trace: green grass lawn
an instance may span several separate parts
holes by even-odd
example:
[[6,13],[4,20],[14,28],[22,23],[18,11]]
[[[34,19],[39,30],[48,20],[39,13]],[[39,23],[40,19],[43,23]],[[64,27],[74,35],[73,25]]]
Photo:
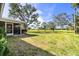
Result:
[[8,55],[41,55],[39,56],[44,55],[54,55],[58,56],[71,55],[71,56],[74,55],[79,55],[79,35],[78,34],[74,34],[74,32],[73,31],[61,30],[55,30],[54,32],[51,30],[45,30],[47,31],[41,30],[29,30],[27,34],[27,35],[22,36],[18,37],[17,36],[13,37],[8,37],[8,42],[7,47],[9,48],[10,52]]

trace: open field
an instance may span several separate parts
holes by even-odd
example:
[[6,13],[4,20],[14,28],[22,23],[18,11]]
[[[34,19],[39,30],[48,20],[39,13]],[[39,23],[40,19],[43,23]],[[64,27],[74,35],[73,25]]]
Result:
[[51,55],[49,56],[54,55],[58,56],[62,55],[60,56],[65,55],[79,55],[79,35],[77,34],[75,35],[73,31],[61,30],[57,30],[53,32],[52,30],[45,30],[47,31],[41,30],[29,30],[27,34],[27,35],[22,36],[18,37],[17,36],[13,37],[8,37],[8,42],[7,47],[9,48],[10,52],[8,55],[33,55],[31,56],[36,55],[41,55],[39,56],[44,55]]

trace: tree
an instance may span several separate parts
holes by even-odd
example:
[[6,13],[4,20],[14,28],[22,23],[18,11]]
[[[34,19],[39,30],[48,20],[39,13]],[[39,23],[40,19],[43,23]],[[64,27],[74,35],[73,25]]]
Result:
[[74,29],[74,25],[73,14],[69,15],[65,14],[67,19],[68,19],[67,29],[75,30]]
[[72,23],[69,23],[67,29],[70,30],[74,30],[74,27]]
[[42,25],[42,30],[43,28],[46,32],[47,27],[47,23],[45,22],[44,22],[40,25]]
[[38,15],[39,14],[35,13],[37,9],[29,4],[26,3],[25,5],[21,5],[20,3],[12,3],[8,6],[10,6],[9,12],[9,16],[16,19],[19,18],[21,20],[26,22],[25,26],[28,30],[28,26],[34,22],[36,22],[38,17]]
[[54,32],[55,28],[55,23],[51,21],[49,21],[48,24],[49,29],[53,30]]
[[36,24],[35,24],[39,32],[40,27],[40,23],[42,22],[38,21],[37,20]]
[[78,33],[79,32],[77,20],[76,17],[77,19],[77,12],[78,14],[77,10],[79,6],[79,3],[72,3],[71,5],[74,9],[74,27],[75,33]]
[[53,17],[54,23],[55,21],[56,26],[60,26],[62,30],[66,24],[67,26],[69,22],[67,18],[67,14],[63,13],[62,13],[60,14],[59,14]]

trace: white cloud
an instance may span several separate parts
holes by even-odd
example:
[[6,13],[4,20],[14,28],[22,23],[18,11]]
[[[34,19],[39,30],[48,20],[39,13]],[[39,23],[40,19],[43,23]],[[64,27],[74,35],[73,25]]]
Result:
[[41,23],[45,21],[43,19],[40,15],[37,20],[41,22]]
[[44,14],[43,13],[41,10],[37,10],[36,13],[40,14]]

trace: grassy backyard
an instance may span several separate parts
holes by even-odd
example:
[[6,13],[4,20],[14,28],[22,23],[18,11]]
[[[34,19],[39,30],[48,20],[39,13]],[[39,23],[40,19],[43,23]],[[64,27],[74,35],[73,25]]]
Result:
[[50,55],[50,56],[54,55],[58,56],[63,55],[79,55],[79,35],[76,34],[76,36],[73,31],[61,30],[55,30],[54,32],[51,30],[45,30],[47,31],[41,30],[29,30],[27,34],[27,35],[22,36],[8,37],[8,42],[7,46],[9,49],[10,53],[7,55],[33,55],[31,56],[36,55],[40,56],[43,55]]

